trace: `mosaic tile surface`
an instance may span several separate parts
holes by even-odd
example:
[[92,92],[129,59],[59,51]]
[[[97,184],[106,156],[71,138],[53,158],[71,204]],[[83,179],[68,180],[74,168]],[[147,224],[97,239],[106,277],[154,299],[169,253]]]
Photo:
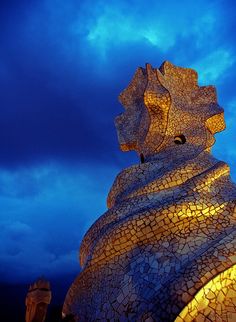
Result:
[[159,69],[153,68],[148,64],[143,68],[138,68],[128,87],[120,94],[119,98],[125,109],[124,113],[116,118],[116,126],[121,149],[125,151],[135,150],[141,157],[141,163],[123,170],[116,178],[107,199],[108,211],[97,220],[85,235],[80,248],[80,262],[82,271],[72,285],[67,294],[63,309],[63,315],[73,314],[76,321],[155,321],[159,322],[164,321],[236,321],[236,233],[235,226],[236,212],[235,208],[236,186],[231,181],[227,164],[214,158],[211,154],[211,148],[215,141],[214,134],[225,129],[223,110],[217,103],[216,91],[213,86],[198,86],[197,74],[194,70],[175,66],[165,61]]

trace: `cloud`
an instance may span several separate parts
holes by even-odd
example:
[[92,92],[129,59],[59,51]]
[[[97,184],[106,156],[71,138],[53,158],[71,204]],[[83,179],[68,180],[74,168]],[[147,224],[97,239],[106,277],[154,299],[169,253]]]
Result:
[[39,0],[31,1],[4,1],[4,6],[0,13],[0,32],[1,42],[0,65],[0,225],[1,230],[0,261],[0,278],[10,281],[31,281],[39,275],[55,275],[78,270],[77,253],[82,236],[98,216],[104,212],[106,195],[116,174],[123,168],[138,161],[134,153],[124,155],[119,152],[113,119],[122,109],[117,100],[118,95],[130,81],[136,68],[148,62],[157,67],[166,59],[179,66],[196,68],[199,73],[200,83],[217,85],[221,103],[225,108],[227,130],[218,135],[213,151],[217,157],[228,162],[235,180],[235,114],[235,33],[234,5],[228,6],[221,1],[170,1],[163,3],[156,1],[121,1],[89,0],[83,1]]
[[218,6],[216,2],[214,6],[205,1],[196,2],[182,1],[181,6],[175,1],[169,1],[163,5],[155,1],[148,2],[144,1],[135,2],[131,1],[115,1],[107,3],[106,1],[100,1],[92,6],[85,5],[87,9],[83,24],[78,23],[78,28],[73,27],[80,32],[84,25],[87,31],[86,39],[91,46],[95,47],[102,56],[106,56],[106,52],[110,46],[118,45],[126,43],[128,47],[134,42],[147,43],[162,52],[167,52],[175,44],[179,37],[191,35],[195,37],[199,45],[206,36],[211,33],[217,24]]
[[230,72],[232,66],[235,62],[235,58],[234,54],[230,52],[230,50],[219,48],[208,54],[204,57],[194,63],[191,67],[197,70],[197,71],[199,75],[199,82],[202,84],[220,84],[221,81],[222,83],[225,77],[225,74]]
[[[48,278],[80,271],[77,259],[77,254],[82,237],[89,227],[106,209],[106,197],[117,169],[98,167],[93,170],[83,164],[77,165],[76,170],[73,165],[62,166],[57,164],[45,165],[24,169],[18,169],[15,173],[0,171],[0,178],[5,187],[4,194],[0,194],[1,214],[0,226],[1,234],[0,257],[0,275],[2,281],[14,282],[28,282],[41,275],[49,276]],[[38,187],[32,195],[31,185],[27,185],[30,176],[32,184]],[[21,184],[25,184],[23,195]]]
[[[222,35],[226,34],[227,26],[223,20],[221,1],[205,1],[193,2],[185,0],[180,4],[175,1],[170,1],[162,5],[155,1],[146,2],[142,1],[62,1],[43,0],[29,4],[25,2],[6,5],[2,17],[2,48],[0,62],[1,77],[0,82],[2,93],[0,104],[0,164],[7,168],[20,165],[44,162],[49,159],[63,160],[86,160],[114,164],[114,160],[118,158],[117,140],[113,120],[121,109],[117,101],[117,96],[129,82],[137,66],[143,66],[148,61],[157,67],[165,60],[169,60],[178,65],[188,67],[192,66],[198,68],[200,80],[206,82],[217,82],[228,73],[234,61],[234,48],[225,43]],[[224,23],[224,32],[221,31]]]

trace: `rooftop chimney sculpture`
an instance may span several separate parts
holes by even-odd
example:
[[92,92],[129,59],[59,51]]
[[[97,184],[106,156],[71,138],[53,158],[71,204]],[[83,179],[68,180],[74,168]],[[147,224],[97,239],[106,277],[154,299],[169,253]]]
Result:
[[26,322],[44,322],[46,317],[47,309],[47,308],[51,301],[51,296],[50,283],[42,278],[40,278],[32,285],[30,285],[26,298],[25,305],[26,303],[26,314],[25,318]]
[[124,113],[116,118],[116,126],[121,149],[125,151],[135,150],[140,155],[142,163],[123,170],[116,178],[108,197],[108,211],[97,220],[85,235],[80,250],[80,262],[82,271],[69,289],[63,308],[63,316],[73,314],[76,321],[147,321],[174,321],[178,322],[197,321],[236,321],[236,232],[235,228],[236,210],[236,187],[231,181],[227,164],[214,158],[210,152],[211,148],[215,141],[214,134],[225,129],[223,110],[217,103],[216,91],[213,86],[199,86],[197,82],[197,73],[192,69],[177,67],[169,62],[164,62],[158,70],[147,63],[146,68],[138,68],[131,82],[118,98],[125,108]]

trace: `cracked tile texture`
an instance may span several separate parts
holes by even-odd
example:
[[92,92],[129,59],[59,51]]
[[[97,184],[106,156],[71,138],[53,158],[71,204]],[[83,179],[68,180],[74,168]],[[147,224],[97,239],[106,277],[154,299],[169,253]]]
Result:
[[119,98],[124,107],[124,113],[115,119],[121,149],[125,151],[136,150],[143,162],[123,170],[116,178],[107,199],[108,211],[95,222],[85,235],[80,248],[80,262],[82,270],[68,291],[63,308],[63,315],[73,314],[76,321],[142,321],[151,322],[174,321],[178,322],[197,321],[236,321],[236,270],[235,211],[236,187],[231,181],[227,164],[214,158],[211,154],[211,148],[215,141],[214,134],[225,129],[223,110],[217,103],[216,91],[213,86],[198,86],[197,74],[194,70],[175,66],[169,62],[164,62],[158,70],[147,63],[146,68],[138,68],[128,87],[120,94]]

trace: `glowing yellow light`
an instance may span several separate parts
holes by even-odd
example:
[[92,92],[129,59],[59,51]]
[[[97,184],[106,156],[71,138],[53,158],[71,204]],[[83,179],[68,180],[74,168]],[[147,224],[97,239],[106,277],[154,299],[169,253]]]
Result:
[[184,308],[179,315],[175,320],[175,322],[198,321],[196,318],[204,317],[212,313],[214,314],[218,312],[221,317],[222,313],[226,314],[228,321],[233,321],[234,315],[232,309],[233,307],[236,313],[236,264],[231,267],[218,275],[207,283]]

